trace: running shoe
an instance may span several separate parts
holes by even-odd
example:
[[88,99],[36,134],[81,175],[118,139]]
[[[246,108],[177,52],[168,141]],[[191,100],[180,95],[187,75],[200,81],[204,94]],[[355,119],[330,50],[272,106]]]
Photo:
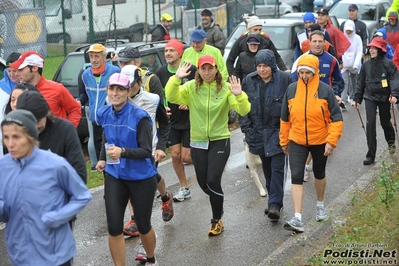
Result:
[[297,217],[293,217],[290,221],[286,221],[284,224],[283,228],[290,231],[300,232],[304,232],[304,226],[303,222],[298,219]]
[[169,221],[173,218],[174,214],[173,201],[173,194],[168,192],[169,198],[169,200],[165,202],[162,201],[162,219],[165,221]]
[[212,219],[211,222],[210,228],[208,232],[209,237],[210,236],[214,236],[219,235],[224,231],[224,227],[222,222],[219,220]]
[[132,219],[129,219],[129,220],[125,225],[123,229],[123,231],[124,235],[128,235],[134,237],[140,236],[139,235],[139,233],[136,222]]
[[141,240],[139,244],[139,245],[135,247],[135,252],[136,250],[138,254],[136,256],[135,260],[145,262],[147,262],[147,255],[145,250],[143,246]]
[[181,202],[191,197],[191,193],[189,189],[184,187],[180,187],[179,191],[173,198],[174,201],[177,202]]
[[319,221],[324,221],[328,218],[327,213],[325,207],[316,207],[316,212],[317,212],[316,216],[316,220]]

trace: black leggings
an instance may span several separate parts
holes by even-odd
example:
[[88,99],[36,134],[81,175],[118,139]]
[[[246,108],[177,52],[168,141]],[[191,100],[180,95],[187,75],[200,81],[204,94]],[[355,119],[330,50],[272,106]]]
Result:
[[209,142],[208,150],[191,147],[191,155],[196,174],[197,180],[199,185],[204,192],[209,195],[213,215],[213,219],[221,219],[223,212],[223,206],[224,196],[221,185],[221,178],[230,153],[230,139],[222,139],[224,140],[212,141]]
[[306,162],[309,152],[311,153],[313,162],[313,169],[314,175],[316,179],[325,179],[325,173],[327,158],[324,154],[325,150],[325,144],[310,146],[303,146],[291,141],[289,144],[289,163],[291,171],[291,176],[292,184],[303,185],[304,171]]
[[151,229],[151,219],[152,209],[157,183],[156,176],[144,180],[132,181],[117,179],[105,172],[105,182],[104,186],[105,194],[105,203],[108,227],[108,233],[112,236],[122,235],[124,215],[127,203],[129,198],[134,209],[134,217],[140,234],[147,234]]

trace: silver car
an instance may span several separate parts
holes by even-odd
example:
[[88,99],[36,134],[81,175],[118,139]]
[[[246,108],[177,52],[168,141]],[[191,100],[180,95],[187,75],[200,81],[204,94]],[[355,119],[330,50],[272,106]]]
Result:
[[[295,39],[296,41],[297,32],[301,31],[304,28],[303,21],[298,20],[276,19],[268,19],[263,21],[263,32],[269,35],[275,46],[278,52],[279,53],[288,69],[292,67],[294,59]],[[233,32],[228,39],[226,43],[225,51],[224,56],[225,60],[227,60],[228,55],[234,43],[246,30],[244,22],[242,22],[235,28]]]
[[363,21],[366,25],[368,30],[369,41],[377,30],[382,27],[385,20],[385,16],[388,9],[391,5],[387,0],[361,0],[363,1],[355,0],[342,0],[333,7],[330,11],[330,15],[334,15],[338,20],[341,25],[344,21],[348,19],[348,11],[349,5],[353,4],[357,5],[359,9],[358,18]]

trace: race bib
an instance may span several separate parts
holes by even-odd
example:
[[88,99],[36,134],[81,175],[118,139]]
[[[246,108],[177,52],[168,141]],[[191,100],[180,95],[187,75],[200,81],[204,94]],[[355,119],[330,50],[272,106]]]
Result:
[[209,145],[209,141],[194,141],[192,140],[191,139],[190,144],[191,147],[201,149],[208,150]]

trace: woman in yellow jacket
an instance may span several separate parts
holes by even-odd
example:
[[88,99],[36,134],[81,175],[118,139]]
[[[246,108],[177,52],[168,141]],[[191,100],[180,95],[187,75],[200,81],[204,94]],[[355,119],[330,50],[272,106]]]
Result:
[[309,54],[300,57],[297,65],[298,81],[289,85],[283,100],[280,127],[280,144],[285,154],[289,154],[290,162],[292,185],[291,191],[295,215],[290,221],[286,221],[284,225],[284,229],[300,232],[304,232],[304,225],[302,221],[302,203],[304,192],[303,188],[304,168],[307,157],[310,151],[313,158],[313,168],[315,179],[315,185],[317,198],[316,213],[316,221],[323,221],[327,219],[327,214],[324,205],[324,194],[326,186],[325,170],[326,166],[327,158],[336,146],[339,138],[342,134],[343,124],[342,114],[340,110],[332,89],[326,84],[319,81],[319,61],[316,56]]
[[228,114],[230,110],[234,108],[240,115],[245,116],[250,110],[250,105],[247,95],[242,91],[240,81],[235,76],[230,77],[230,83],[225,82],[216,64],[215,58],[209,55],[204,55],[198,59],[198,69],[194,80],[189,81],[180,86],[181,80],[190,74],[190,70],[191,64],[186,62],[183,66],[178,69],[175,75],[170,78],[165,88],[167,100],[172,103],[187,105],[190,111],[189,115],[190,119],[190,136],[191,154],[198,182],[202,190],[209,195],[213,216],[208,234],[210,236],[220,235],[224,229],[221,219],[223,214],[223,205],[224,195],[221,186],[221,180],[223,171],[230,153],[230,132],[228,128]]

